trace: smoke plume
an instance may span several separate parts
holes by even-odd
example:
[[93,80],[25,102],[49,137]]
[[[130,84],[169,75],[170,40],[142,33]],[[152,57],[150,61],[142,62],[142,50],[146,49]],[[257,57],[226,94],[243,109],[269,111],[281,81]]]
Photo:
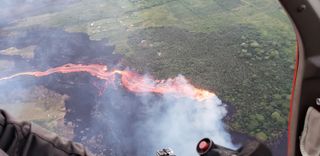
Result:
[[[20,102],[39,103],[45,101],[41,91],[45,88],[50,92],[51,98],[65,100],[60,104],[65,106],[67,111],[64,117],[65,124],[72,123],[74,127],[74,140],[83,143],[91,150],[98,155],[125,156],[153,156],[157,150],[169,147],[179,156],[196,156],[196,144],[202,137],[211,137],[215,143],[228,147],[234,148],[230,137],[225,128],[223,120],[227,112],[225,106],[217,96],[213,94],[208,98],[200,100],[189,97],[177,95],[177,92],[150,92],[144,91],[134,92],[133,88],[126,88],[120,76],[116,77],[114,85],[104,86],[105,81],[97,78],[92,75],[83,73],[57,73],[39,78],[27,76],[22,76],[18,78],[11,78],[0,81],[0,105],[15,103],[17,107],[8,107],[9,112],[19,116],[25,106]],[[0,51],[10,48],[22,49],[27,47],[34,46],[34,54],[30,59],[14,55],[10,56],[0,52],[0,61],[9,61],[14,62],[14,68],[0,72],[1,77],[16,73],[39,70],[43,71],[55,67],[70,63],[77,64],[105,64],[109,67],[119,67],[121,56],[113,53],[114,49],[106,40],[96,41],[90,40],[88,35],[83,33],[68,33],[57,28],[44,28],[39,26],[16,29],[13,34],[8,35],[0,31]],[[2,0],[4,8],[0,12],[0,30],[10,25],[14,25],[16,21],[28,16],[34,16],[63,9],[64,5],[75,2],[75,0],[62,1],[42,0],[38,1],[32,0]],[[192,85],[182,76],[178,76],[177,80],[183,87],[185,95],[197,95]],[[35,88],[40,94],[31,100],[28,88]],[[153,79],[148,76],[143,76],[144,81],[156,86]],[[172,85],[165,80],[166,90]],[[55,100],[46,103],[55,104]]]
[[[231,138],[224,127],[223,119],[227,112],[225,106],[218,97],[214,95],[207,99],[201,101],[186,97],[179,97],[172,94],[163,94],[143,93],[133,94],[124,89],[120,86],[107,89],[100,101],[98,107],[92,112],[94,121],[91,126],[90,130],[92,134],[101,134],[101,141],[111,147],[112,155],[146,155],[154,155],[157,150],[168,147],[173,149],[177,155],[191,156],[196,155],[196,145],[199,140],[205,137],[209,137],[213,139],[215,143],[231,148],[235,148],[231,141]],[[178,77],[191,93],[194,87],[182,76]]]

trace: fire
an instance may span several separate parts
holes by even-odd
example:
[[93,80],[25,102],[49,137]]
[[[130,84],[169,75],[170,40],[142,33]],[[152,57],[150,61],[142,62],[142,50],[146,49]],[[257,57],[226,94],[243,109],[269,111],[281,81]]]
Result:
[[213,96],[215,96],[215,94],[205,90],[196,88],[190,85],[187,85],[187,82],[181,77],[177,77],[172,79],[162,80],[158,80],[148,79],[143,76],[140,75],[131,71],[127,71],[122,73],[121,83],[129,90],[133,92],[149,92],[163,94],[170,94],[179,95],[187,97],[192,97],[198,100],[204,100],[209,98]]
[[129,70],[115,70],[109,71],[106,65],[94,64],[87,65],[77,64],[67,64],[62,66],[49,69],[45,71],[25,72],[20,73],[9,76],[8,77],[0,78],[0,81],[14,78],[20,76],[26,75],[38,77],[48,76],[48,75],[56,73],[69,73],[84,72],[88,73],[92,76],[106,81],[106,84],[114,82],[116,74],[121,75],[121,82],[124,87],[128,90],[135,93],[149,93],[166,94],[170,94],[178,96],[189,97],[200,101],[211,98],[216,95],[215,94],[206,90],[200,89],[193,86],[188,83],[184,78],[180,77],[172,78],[165,80],[155,80],[149,77],[144,76]]

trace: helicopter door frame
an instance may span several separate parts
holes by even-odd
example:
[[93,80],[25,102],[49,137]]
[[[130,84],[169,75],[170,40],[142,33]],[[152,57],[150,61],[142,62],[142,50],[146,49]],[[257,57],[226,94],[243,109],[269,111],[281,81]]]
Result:
[[301,155],[299,144],[299,138],[302,132],[306,113],[308,108],[311,106],[316,107],[319,111],[319,107],[316,106],[316,98],[320,97],[320,0],[280,0],[280,2],[290,17],[295,29],[297,38],[297,50],[296,65],[292,89],[292,92],[290,104],[290,110],[288,130],[288,155],[291,156]]

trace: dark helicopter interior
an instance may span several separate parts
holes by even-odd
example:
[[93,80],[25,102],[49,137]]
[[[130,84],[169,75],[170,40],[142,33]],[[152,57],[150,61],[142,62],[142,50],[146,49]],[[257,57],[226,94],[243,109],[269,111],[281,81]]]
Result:
[[[318,133],[312,133],[312,129],[316,130],[319,126],[319,121],[317,121],[319,112],[313,111],[316,114],[307,113],[309,108],[311,107],[319,111],[320,109],[319,103],[320,87],[320,59],[319,55],[320,45],[319,43],[320,39],[320,2],[316,0],[307,0],[309,1],[297,0],[292,1],[286,0],[281,0],[282,4],[291,18],[296,29],[298,49],[297,50],[297,61],[294,84],[293,87],[293,97],[291,103],[289,130],[289,142],[288,155],[301,155],[301,146],[308,146],[300,141],[302,140],[308,143],[310,147],[303,147],[304,152],[318,152],[316,149],[320,138]],[[303,131],[307,131],[308,129],[313,139],[306,140],[307,138],[302,135]],[[314,151],[310,151],[311,148]]]

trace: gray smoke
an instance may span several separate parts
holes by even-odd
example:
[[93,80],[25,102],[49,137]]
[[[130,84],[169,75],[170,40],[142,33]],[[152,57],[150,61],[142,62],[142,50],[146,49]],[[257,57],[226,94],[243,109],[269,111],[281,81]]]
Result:
[[[150,132],[146,134],[141,134],[153,139],[155,149],[160,149],[166,147],[171,147],[175,151],[177,155],[186,156],[196,155],[196,145],[199,140],[205,137],[210,137],[218,144],[233,148],[231,141],[230,135],[225,131],[222,119],[226,114],[225,107],[217,97],[213,97],[205,101],[201,102],[188,99],[178,99],[169,95],[164,95],[162,99],[157,104],[164,105],[165,109],[161,111],[159,107],[155,106],[150,106],[148,111],[149,119],[145,123],[141,123],[136,126],[150,130]],[[152,102],[142,98],[145,105]]]
[[[231,138],[224,127],[223,118],[227,115],[226,107],[217,96],[213,96],[209,99],[201,101],[195,100],[188,97],[181,97],[170,94],[158,95],[151,93],[146,93],[128,96],[125,91],[121,91],[121,87],[108,90],[105,97],[100,103],[106,107],[97,109],[93,114],[96,121],[91,127],[91,131],[95,134],[105,128],[111,125],[111,128],[107,128],[102,135],[108,141],[104,142],[109,145],[112,149],[111,155],[137,155],[150,156],[155,155],[155,151],[165,148],[172,148],[178,156],[197,156],[196,149],[197,142],[204,137],[210,137],[217,144],[234,149],[236,146],[232,144]],[[179,80],[182,80],[184,84],[190,88],[194,88],[181,75]]]

